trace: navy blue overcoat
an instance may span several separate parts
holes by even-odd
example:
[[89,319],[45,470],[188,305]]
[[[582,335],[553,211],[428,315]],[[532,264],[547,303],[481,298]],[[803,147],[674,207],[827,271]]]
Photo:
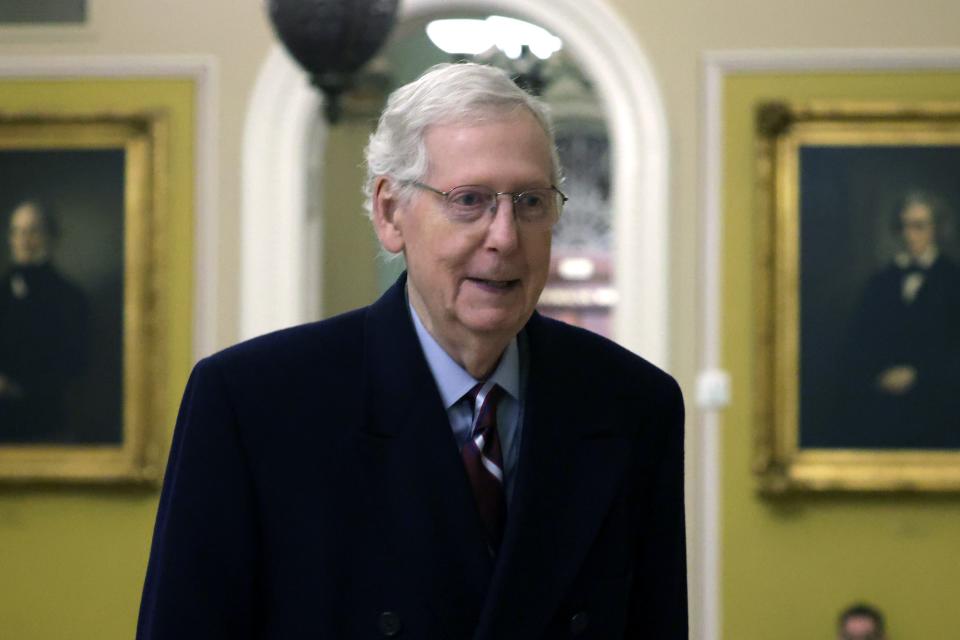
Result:
[[526,640],[564,638],[687,639],[686,583],[683,504],[683,402],[675,380],[649,363],[597,335],[535,314],[524,329],[529,351],[529,374],[518,474],[502,548],[495,559],[490,556],[463,466],[438,392],[415,335],[401,280],[369,308],[250,340],[199,362],[193,371],[182,401],[160,503],[138,625],[139,639],[316,638],[336,640],[387,637],[463,640]]

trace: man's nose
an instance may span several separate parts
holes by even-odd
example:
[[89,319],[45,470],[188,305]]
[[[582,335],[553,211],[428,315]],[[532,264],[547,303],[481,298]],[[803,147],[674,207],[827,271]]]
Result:
[[487,243],[491,248],[495,248],[501,251],[509,251],[517,246],[519,230],[515,214],[513,198],[512,194],[501,194],[496,198],[495,209],[490,213],[491,219],[487,232]]

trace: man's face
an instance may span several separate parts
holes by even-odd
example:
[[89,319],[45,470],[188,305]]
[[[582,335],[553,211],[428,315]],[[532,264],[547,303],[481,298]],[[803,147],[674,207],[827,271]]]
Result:
[[914,257],[918,257],[924,254],[933,244],[935,231],[933,213],[928,205],[921,203],[911,203],[901,214],[903,238],[906,250]]
[[854,615],[847,618],[838,636],[838,640],[883,640],[877,629],[875,622],[871,617],[867,616]]
[[49,238],[41,217],[33,204],[26,203],[19,206],[12,215],[9,232],[9,240],[11,249],[12,263],[20,265],[38,264],[46,260],[49,254]]
[[[473,223],[452,222],[445,215],[442,196],[418,188],[407,202],[400,202],[393,217],[399,238],[395,245],[384,244],[391,252],[403,249],[408,267],[408,287],[411,302],[429,331],[443,346],[460,345],[471,339],[502,340],[517,333],[531,316],[549,272],[551,226],[519,223],[514,216],[511,198],[500,196],[496,211]],[[525,111],[478,123],[443,124],[430,127],[424,137],[430,165],[424,183],[444,192],[463,185],[483,185],[500,192],[514,192],[551,185],[551,155],[547,136],[533,116]]]

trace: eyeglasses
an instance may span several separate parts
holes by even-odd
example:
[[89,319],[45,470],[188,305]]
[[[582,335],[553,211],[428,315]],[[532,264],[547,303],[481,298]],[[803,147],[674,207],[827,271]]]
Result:
[[568,199],[555,185],[545,188],[530,189],[520,192],[497,192],[488,187],[476,185],[459,186],[445,192],[417,181],[408,181],[410,185],[435,193],[444,198],[444,213],[452,222],[469,223],[477,221],[487,213],[496,211],[499,196],[510,195],[516,219],[522,223],[553,225],[558,219],[564,204]]

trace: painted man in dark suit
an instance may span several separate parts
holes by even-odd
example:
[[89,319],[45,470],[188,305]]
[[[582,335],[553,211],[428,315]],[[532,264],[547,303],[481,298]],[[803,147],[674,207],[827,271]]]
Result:
[[849,356],[850,369],[848,377],[852,392],[846,428],[851,436],[850,444],[863,448],[960,448],[960,280],[960,267],[940,251],[937,235],[944,215],[936,199],[918,191],[907,195],[896,209],[893,227],[903,246],[891,263],[868,281],[854,321]]
[[367,206],[384,250],[405,255],[408,272],[375,304],[328,320],[255,339],[200,362],[191,376],[177,424],[154,536],[139,623],[140,638],[375,638],[526,640],[567,637],[684,639],[687,635],[682,476],[683,404],[676,382],[646,361],[595,334],[542,317],[533,310],[547,277],[552,232],[565,198],[558,188],[560,174],[547,111],[498,69],[466,65],[441,65],[392,94],[368,147]]
[[53,247],[58,234],[56,220],[48,205],[36,200],[25,200],[12,209],[8,225],[11,265],[0,281],[0,442],[21,443],[70,440],[65,400],[69,384],[81,374],[85,368],[88,336],[86,299],[78,286],[65,278],[52,262]]

